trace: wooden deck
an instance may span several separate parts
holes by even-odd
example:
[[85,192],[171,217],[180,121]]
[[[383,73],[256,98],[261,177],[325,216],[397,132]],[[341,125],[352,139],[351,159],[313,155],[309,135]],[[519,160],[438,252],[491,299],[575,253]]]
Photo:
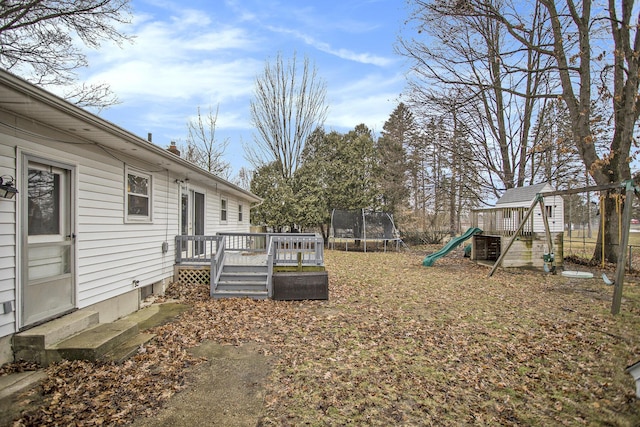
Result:
[[268,258],[267,253],[245,252],[241,252],[225,251],[225,259],[224,261],[225,265],[244,266],[267,266]]
[[324,271],[324,242],[322,236],[314,234],[297,233],[283,234],[253,233],[222,233],[214,236],[176,236],[176,275],[179,276],[181,269],[199,270],[203,276],[207,276],[210,286],[210,293],[213,298],[246,297],[261,299],[273,297],[273,272],[284,271],[301,273],[312,271]]

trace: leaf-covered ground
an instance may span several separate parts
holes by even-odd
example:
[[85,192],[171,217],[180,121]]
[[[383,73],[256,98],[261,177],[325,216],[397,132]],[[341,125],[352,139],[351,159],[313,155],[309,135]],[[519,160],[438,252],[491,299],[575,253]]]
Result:
[[330,277],[330,300],[297,302],[255,301],[246,299],[210,300],[206,286],[173,287],[168,294],[193,306],[173,323],[154,328],[159,339],[123,365],[68,362],[49,367],[43,401],[24,415],[17,425],[92,425],[126,423],[139,416],[150,416],[174,394],[190,384],[184,380],[187,369],[200,361],[185,350],[205,340],[231,344],[258,342],[276,361],[268,381],[261,425],[543,425],[595,425],[640,426],[640,400],[636,399],[633,380],[623,369],[640,359],[640,285],[632,281],[625,284],[621,315],[610,315],[612,288],[597,280],[578,280],[532,272],[499,270],[491,279],[487,277],[488,269],[455,255],[438,260],[433,268],[421,267],[423,253],[369,253],[326,251],[326,264]]

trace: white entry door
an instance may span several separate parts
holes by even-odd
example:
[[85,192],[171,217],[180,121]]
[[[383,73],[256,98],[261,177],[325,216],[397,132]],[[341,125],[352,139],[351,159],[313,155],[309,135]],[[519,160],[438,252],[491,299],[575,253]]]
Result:
[[21,288],[21,327],[29,326],[60,315],[75,308],[74,252],[75,248],[75,236],[72,189],[72,178],[73,170],[62,165],[25,159],[22,190],[24,219],[23,226],[23,277]]

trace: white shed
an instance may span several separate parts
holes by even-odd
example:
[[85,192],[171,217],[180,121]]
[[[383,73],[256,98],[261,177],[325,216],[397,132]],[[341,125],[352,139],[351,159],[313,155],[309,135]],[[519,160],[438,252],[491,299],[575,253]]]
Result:
[[18,332],[75,310],[89,307],[100,313],[100,322],[108,322],[137,310],[144,295],[161,290],[170,282],[174,274],[175,236],[182,234],[198,235],[250,231],[250,206],[262,200],[249,192],[199,168],[176,155],[9,73],[0,70],[0,174],[7,182],[11,176],[19,193],[12,199],[0,199],[0,364],[11,360],[11,337]]
[[[528,209],[535,200],[537,195],[554,191],[549,183],[542,183],[534,185],[523,187],[508,189],[496,203],[495,208],[503,210],[503,218],[516,218],[524,210]],[[551,233],[563,232],[564,228],[564,204],[562,196],[549,196],[543,198],[547,219]],[[544,223],[541,210],[536,208],[533,214],[532,231],[536,233],[545,233]],[[508,221],[504,223],[514,232],[520,222],[512,221]]]

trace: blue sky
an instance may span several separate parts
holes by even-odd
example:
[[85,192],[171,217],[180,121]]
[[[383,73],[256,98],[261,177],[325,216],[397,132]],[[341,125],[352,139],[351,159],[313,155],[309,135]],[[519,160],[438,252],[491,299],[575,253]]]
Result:
[[263,71],[265,62],[280,53],[287,59],[296,52],[299,59],[306,55],[316,65],[318,76],[326,80],[329,109],[325,129],[346,132],[362,122],[378,133],[399,101],[405,84],[405,61],[394,52],[394,43],[408,14],[406,3],[400,0],[284,1],[240,0],[213,1],[203,0],[132,0],[133,24],[123,29],[135,37],[134,43],[119,47],[106,44],[98,51],[89,53],[90,67],[82,72],[82,79],[92,82],[107,82],[122,103],[101,112],[102,117],[144,138],[151,132],[155,144],[166,147],[171,140],[184,141],[187,134],[187,122],[196,115],[198,105],[204,111],[219,106],[217,137],[230,141],[225,157],[232,164],[234,176],[242,166],[247,166],[242,145],[253,143],[249,106],[256,76]]

